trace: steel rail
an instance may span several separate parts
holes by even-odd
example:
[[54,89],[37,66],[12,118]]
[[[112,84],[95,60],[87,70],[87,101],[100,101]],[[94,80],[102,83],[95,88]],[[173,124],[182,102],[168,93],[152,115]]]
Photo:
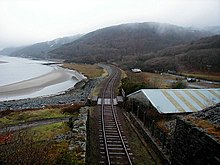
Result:
[[[116,124],[117,129],[120,139],[122,143],[123,149],[124,147],[124,150],[128,159],[129,164],[132,165],[132,162],[126,146],[122,137],[121,130],[120,130],[118,122],[116,116],[114,104],[113,99],[114,99],[114,95],[113,86],[115,85],[115,81],[114,81],[112,86],[111,87],[111,102],[112,102],[111,104],[113,117]],[[118,75],[118,70],[117,73]]]
[[105,130],[104,115],[104,102],[105,94],[106,94],[105,92],[107,88],[107,87],[109,84],[113,76],[112,74],[111,76],[109,76],[108,80],[102,93],[102,97],[101,106],[102,106],[101,110],[102,108],[101,113],[101,117],[102,127],[102,131],[104,143],[105,151],[107,159],[107,161],[108,165],[112,165],[111,164],[109,153],[107,142],[106,133],[105,135]]
[[[113,120],[115,124],[117,132],[122,145],[124,151],[130,165],[132,165],[132,162],[126,146],[122,136],[116,116],[116,114],[114,104],[114,87],[116,83],[117,77],[118,79],[119,71],[116,69],[114,69],[116,73],[115,74],[111,74],[108,79],[105,86],[103,91],[102,93],[101,110],[101,114],[102,132],[105,152],[107,164],[110,165],[112,164],[111,161],[109,153],[108,145],[107,140],[105,129],[104,106],[105,103],[104,102],[105,97],[107,94],[107,89],[111,90],[110,91],[110,101],[112,113]],[[113,73],[113,70],[112,71]]]

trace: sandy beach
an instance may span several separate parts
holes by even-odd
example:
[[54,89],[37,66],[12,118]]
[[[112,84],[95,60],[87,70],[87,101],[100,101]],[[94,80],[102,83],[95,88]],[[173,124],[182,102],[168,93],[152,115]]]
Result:
[[68,72],[61,68],[55,68],[54,70],[48,73],[41,76],[37,77],[27,80],[16,83],[11,84],[2,86],[0,86],[0,96],[3,97],[16,96],[20,95],[24,95],[32,93],[36,91],[38,91],[46,87],[60,83],[67,81],[73,77]]

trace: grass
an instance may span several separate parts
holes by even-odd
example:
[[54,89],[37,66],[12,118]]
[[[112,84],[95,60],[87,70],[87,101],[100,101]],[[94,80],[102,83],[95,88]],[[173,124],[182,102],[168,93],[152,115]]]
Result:
[[60,122],[59,123],[55,123],[51,124],[43,125],[35,127],[32,128],[27,131],[34,132],[34,140],[39,141],[53,139],[55,136],[66,133],[68,130],[69,132],[69,128],[66,123]]
[[76,70],[89,78],[94,78],[102,76],[106,74],[106,71],[97,65],[93,64],[95,65],[87,64],[82,64],[70,63],[72,64],[68,63],[64,63],[63,66],[65,68]]
[[[32,128],[15,132],[13,133],[12,138],[11,145],[7,145],[6,148],[8,152],[4,152],[6,153],[1,155],[8,160],[8,158],[13,154],[17,156],[14,158],[12,158],[12,162],[9,164],[16,164],[14,163],[21,159],[23,162],[22,164],[27,164],[25,163],[24,162],[29,162],[33,161],[33,159],[37,161],[41,161],[41,163],[35,163],[38,164],[71,164],[71,162],[78,162],[76,158],[72,152],[68,150],[69,142],[65,140],[64,140],[57,142],[52,139],[58,135],[64,134],[68,131],[70,130],[66,123],[60,122],[58,123],[50,124],[39,126]],[[25,158],[29,158],[26,161]],[[0,149],[4,149],[5,148],[0,148]],[[41,157],[36,157],[36,156],[40,156]]]
[[[163,89],[172,88],[172,84],[177,81],[177,79],[181,81],[185,79],[176,78],[176,76],[174,75],[161,74],[155,73],[146,72],[143,72],[135,74],[133,73],[132,72],[132,78],[135,82],[136,81],[140,80],[140,77],[143,77],[141,81],[145,80],[143,81],[146,83],[148,83],[151,88],[156,88]],[[215,81],[220,81],[220,74],[217,73],[213,73],[209,75],[206,74],[208,73],[181,73],[187,77],[193,77],[197,78],[210,80]],[[207,86],[208,88],[212,87],[213,88],[218,88],[219,86],[220,85],[213,84],[209,84],[200,82],[199,84],[203,86]],[[131,75],[129,72],[128,76],[130,76]]]
[[171,87],[171,83],[172,81],[176,81],[176,78],[173,76],[166,75],[162,74],[163,75],[156,73],[144,72],[142,73],[144,77],[148,78],[149,82],[151,87],[155,88],[166,89]]
[[37,120],[47,119],[56,118],[68,117],[71,115],[68,113],[63,113],[62,110],[64,109],[60,108],[48,108],[46,109],[35,110],[27,111],[19,111],[13,112],[8,115],[1,118],[0,119],[0,127],[2,127],[6,125],[13,125],[26,122]]
[[219,142],[220,140],[220,127],[214,124],[213,124],[206,120],[195,118],[193,118],[189,116],[187,117],[186,118],[186,119],[191,121],[192,123],[198,127],[203,128],[208,134],[213,135]]
[[138,73],[131,73],[130,71],[126,71],[128,72],[125,72],[127,76],[132,82],[139,83],[143,83],[148,84],[150,88],[170,88],[172,80],[173,81],[175,81],[175,77],[171,76],[163,75],[161,75],[157,73],[144,72]]
[[[123,127],[125,132],[127,132],[127,136],[126,136],[128,140],[129,144],[130,147],[135,158],[133,161],[134,164],[140,165],[147,164],[151,165],[156,164],[161,164],[160,160],[157,157],[157,156],[150,147],[151,146],[147,146],[145,149],[146,146],[144,145],[143,144],[136,133],[135,132],[129,122],[125,122],[126,120],[125,118],[124,121],[124,127]],[[152,152],[154,155],[154,159],[152,157]],[[154,160],[155,158],[157,160]],[[150,153],[151,151],[151,155]]]
[[[44,146],[48,149],[47,153],[45,157],[46,164],[83,164],[83,161],[80,156],[78,152],[74,151],[70,151],[68,148],[69,144],[69,140],[63,139],[59,139],[59,141],[55,140],[58,135],[63,135],[67,134],[70,130],[66,122],[56,122],[58,123],[47,124],[29,128],[24,130],[22,130],[12,133],[12,138],[17,136],[24,137],[20,141],[24,141],[26,144],[26,138],[30,139],[29,141],[30,145],[27,143],[26,145],[22,145],[24,149],[29,149],[29,151],[34,147],[30,148],[28,146],[32,146],[36,145],[35,150],[32,152],[40,153],[44,152]],[[4,117],[0,118],[0,125],[11,124],[16,124],[25,122],[29,121],[46,119],[51,118],[59,118],[72,116],[78,114],[78,109],[82,106],[79,104],[73,105],[51,106],[46,107],[45,109],[35,110],[19,111],[13,112],[9,114]],[[29,157],[23,151],[23,155],[18,156]],[[20,154],[19,151],[19,147],[15,147],[18,149],[18,154]],[[2,137],[3,141],[4,139],[3,135]],[[38,159],[43,159],[42,157]],[[1,135],[0,138],[1,141]]]

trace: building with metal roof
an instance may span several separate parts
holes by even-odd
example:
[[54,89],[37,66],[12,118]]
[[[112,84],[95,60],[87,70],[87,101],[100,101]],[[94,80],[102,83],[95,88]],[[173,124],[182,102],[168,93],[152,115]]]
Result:
[[203,109],[214,105],[218,103],[220,103],[220,88],[216,88],[218,89],[142,89],[131,94],[127,96],[129,100],[130,99],[134,99],[139,101],[147,105],[152,105],[158,112],[163,114],[180,113],[197,112],[203,110]]

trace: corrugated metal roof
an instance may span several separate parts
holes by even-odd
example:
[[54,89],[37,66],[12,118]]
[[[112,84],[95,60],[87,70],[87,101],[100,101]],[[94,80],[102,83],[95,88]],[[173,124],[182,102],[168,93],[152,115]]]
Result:
[[145,101],[149,100],[154,107],[161,113],[177,113],[192,112],[196,112],[208,107],[209,107],[218,103],[220,103],[220,88],[216,89],[142,89],[127,96],[132,98],[134,98],[140,94],[141,93],[143,93],[147,100]]

